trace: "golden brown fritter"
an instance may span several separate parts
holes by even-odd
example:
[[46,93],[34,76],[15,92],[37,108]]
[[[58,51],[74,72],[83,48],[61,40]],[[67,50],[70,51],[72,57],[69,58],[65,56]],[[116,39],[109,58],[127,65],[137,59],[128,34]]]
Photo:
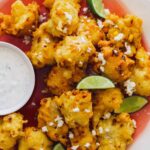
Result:
[[46,30],[55,37],[61,37],[65,36],[70,35],[76,31],[78,25],[79,19],[78,15],[79,9],[79,5],[73,1],[71,0],[55,0],[50,13],[50,20],[48,20]]
[[134,125],[132,120],[131,119],[129,114],[125,113],[117,115],[110,116],[112,117],[108,118],[110,119],[100,120],[97,130],[97,134],[99,139],[100,145],[98,150],[126,150],[127,146],[133,141],[132,136],[134,132]]
[[47,131],[47,135],[51,138],[50,139],[57,142],[58,141],[59,141],[65,145],[67,141],[67,139],[68,127],[64,121],[62,116],[54,100],[50,98],[46,98],[42,100],[41,101],[41,106],[39,110],[38,119],[38,127],[43,129],[43,127],[46,133]]
[[150,85],[149,87],[150,83],[150,57],[147,52],[146,52],[144,48],[140,48],[137,52],[136,57],[136,64],[134,69],[133,70],[130,80],[134,82],[135,82],[136,86],[135,87],[135,93],[143,96],[150,96]]
[[76,149],[81,150],[88,150],[86,149],[92,150],[96,150],[96,140],[94,136],[92,134],[89,128],[90,127],[77,127],[79,128],[71,129],[73,130],[69,132],[69,137],[71,142],[71,146],[68,145],[67,148],[67,150],[72,150],[74,146],[75,147],[79,147]]
[[102,118],[106,113],[111,112],[119,108],[121,103],[122,103],[123,99],[123,95],[120,90],[121,89],[115,88],[114,89],[110,89],[97,91],[94,95],[93,100],[93,119],[92,117],[93,122],[93,126],[96,127],[101,117]]
[[70,79],[72,78],[72,72],[70,70],[63,68],[59,67],[55,66],[57,67],[53,67],[49,74],[47,81],[47,85],[49,89],[50,93],[55,94],[53,95],[58,95],[58,96],[65,92],[73,89],[72,83]]
[[0,29],[1,33],[5,33],[18,36],[23,35],[29,35],[34,31],[37,26],[38,20],[38,11],[39,7],[36,2],[32,2],[32,3],[26,6],[25,6],[21,0],[18,0],[14,2],[11,7],[11,15],[7,15],[1,14],[0,16],[0,20],[2,20],[0,24]]
[[102,30],[104,31],[105,35],[104,41],[105,40],[111,41],[111,44],[118,48],[121,48],[126,47],[125,44],[125,43],[129,43],[128,44],[136,47],[137,48],[141,47],[142,28],[142,21],[138,17],[130,15],[125,15],[127,16],[123,17],[122,18],[116,15],[112,14],[109,14],[106,19],[103,23],[103,27],[104,26]]
[[47,81],[47,85],[51,94],[59,96],[60,95],[67,91],[72,90],[74,88],[74,84],[75,84],[81,80],[85,75],[84,71],[80,70],[82,69],[76,68],[76,69],[72,71],[72,70],[60,67],[54,66],[56,67],[53,67],[49,74]]
[[96,20],[89,17],[83,16],[80,17],[80,22],[79,22],[77,31],[77,35],[83,35],[87,37],[94,45],[97,45],[100,40],[103,36],[102,32],[101,34],[101,30],[100,28],[97,24],[97,22],[95,21]]
[[35,67],[39,68],[43,67],[47,65],[53,65],[55,62],[54,56],[55,54],[55,48],[58,41],[57,39],[53,38],[50,34],[45,31],[45,23],[43,23],[33,34],[33,38],[32,45],[31,49],[27,54],[30,59],[32,63]]
[[104,73],[105,73],[107,77],[116,82],[120,82],[124,81],[130,77],[131,76],[134,63],[135,62],[131,59],[127,57],[127,56],[120,52],[118,52],[118,55],[111,54],[106,56],[105,58],[106,60],[106,65],[104,67]]
[[134,65],[134,60],[133,60],[125,55],[124,53],[119,50],[116,50],[110,47],[103,47],[101,50],[101,52],[98,52],[94,59],[96,58],[96,60],[93,66],[93,70],[97,71],[96,72],[101,70],[105,75],[106,76],[112,80],[112,81],[117,82],[122,82],[126,80],[131,76]]
[[23,120],[23,116],[19,113],[14,113],[12,114],[11,114],[0,119],[0,149],[8,150],[14,148],[14,145],[15,147],[17,141],[23,133],[23,125],[26,121]]
[[72,68],[78,67],[82,68],[86,68],[87,64],[90,59],[91,56],[95,53],[95,49],[92,43],[84,36],[66,36],[63,41],[59,44],[56,50],[55,58],[58,65],[62,67],[68,67],[74,69]]
[[69,128],[75,128],[79,126],[84,127],[89,125],[89,120],[92,116],[93,115],[92,108],[92,104],[91,93],[87,91],[82,91],[74,90],[72,91],[66,92],[61,95],[60,97],[56,97],[55,100],[55,101],[59,107],[61,112],[65,119],[65,122],[68,124]]
[[23,136],[20,140],[19,143],[18,150],[27,150],[31,149],[38,150],[44,149],[42,150],[52,150],[52,143],[44,133],[40,130],[33,127],[29,127],[25,129]]

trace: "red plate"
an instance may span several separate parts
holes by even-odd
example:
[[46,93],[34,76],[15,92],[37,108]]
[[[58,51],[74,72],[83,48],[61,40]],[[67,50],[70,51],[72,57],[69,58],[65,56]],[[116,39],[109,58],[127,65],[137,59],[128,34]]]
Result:
[[[42,92],[46,87],[44,80],[49,72],[50,71],[50,67],[45,67],[45,68],[37,70],[35,68],[36,79],[36,83],[34,92],[30,100],[29,101],[19,112],[21,112],[29,122],[28,122],[27,126],[36,126],[37,124],[37,113],[41,99],[45,97],[50,96],[49,94],[43,94]],[[140,135],[146,126],[148,122],[150,119],[150,104],[147,105],[147,106],[140,111],[131,115],[133,119],[135,119],[137,123],[137,129],[133,139],[135,139]],[[128,11],[127,10],[120,1],[121,0],[104,0],[105,7],[110,9],[111,12],[115,12],[117,14],[121,16],[125,15]],[[26,45],[21,41],[24,39],[17,38],[13,36],[7,35],[5,35],[0,37],[0,41],[3,41],[8,42],[17,46],[25,52],[30,49],[30,46],[32,45]],[[0,11],[6,13],[10,13],[10,8],[11,4],[16,0],[1,0],[4,1],[0,3]],[[42,4],[43,0],[36,0],[37,3],[41,6],[40,8],[40,12],[42,15],[45,11],[47,13],[49,12]],[[83,13],[82,9],[87,6],[86,0],[82,0],[81,7],[80,15],[84,14]],[[24,3],[27,4],[33,1],[31,0],[23,0]],[[146,46],[144,38],[143,39],[143,43],[146,49]]]

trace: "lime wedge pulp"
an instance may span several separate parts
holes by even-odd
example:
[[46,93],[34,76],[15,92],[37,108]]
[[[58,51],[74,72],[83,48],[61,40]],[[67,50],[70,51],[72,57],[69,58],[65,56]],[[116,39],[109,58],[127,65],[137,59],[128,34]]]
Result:
[[78,83],[77,88],[78,89],[103,89],[114,88],[115,86],[112,81],[105,77],[101,76],[91,76],[87,77],[83,79]]
[[132,97],[125,98],[123,102],[118,110],[116,110],[116,113],[123,113],[121,112],[132,113],[138,111],[144,107],[148,102],[148,100],[143,97],[137,96],[130,96]]
[[65,150],[63,146],[59,143],[55,145],[53,149],[54,150]]
[[103,0],[87,0],[89,6],[93,13],[97,14],[99,17],[104,18],[105,18],[104,5],[102,1]]

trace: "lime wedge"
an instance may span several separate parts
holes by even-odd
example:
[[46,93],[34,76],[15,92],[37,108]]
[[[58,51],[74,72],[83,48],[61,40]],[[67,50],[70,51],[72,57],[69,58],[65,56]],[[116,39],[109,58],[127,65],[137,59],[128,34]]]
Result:
[[65,150],[63,146],[59,143],[55,145],[53,149],[54,150]]
[[116,110],[116,113],[123,113],[121,112],[132,113],[138,111],[144,107],[148,102],[148,100],[143,97],[137,96],[133,96],[131,97],[125,98],[123,102],[118,110]]
[[78,89],[103,89],[114,88],[115,86],[112,81],[105,77],[101,76],[91,76],[87,77],[83,79],[78,83],[77,88]]
[[87,0],[89,6],[93,13],[97,14],[99,17],[104,18],[105,18],[106,14],[105,16],[104,7],[104,5],[102,1],[103,0]]

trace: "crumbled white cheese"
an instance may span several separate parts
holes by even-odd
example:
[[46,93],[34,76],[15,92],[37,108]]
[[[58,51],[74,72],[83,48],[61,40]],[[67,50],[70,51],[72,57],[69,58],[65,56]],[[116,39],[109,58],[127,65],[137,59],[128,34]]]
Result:
[[58,128],[63,126],[64,122],[62,117],[58,116],[57,116],[54,121],[57,122],[57,126]]
[[85,43],[87,42],[85,38],[82,36],[80,38],[80,42]]
[[88,148],[92,145],[90,143],[86,143],[84,146],[87,148]]
[[114,22],[108,19],[106,20],[105,21],[106,24],[114,25]]
[[125,88],[126,93],[130,96],[134,95],[132,94],[137,90],[135,89],[136,85],[135,82],[134,82],[129,79],[130,80],[128,80],[124,82],[124,86],[126,89]]
[[42,132],[48,132],[48,130],[47,126],[43,126],[42,128]]
[[103,119],[109,119],[111,117],[111,113],[107,112],[109,113],[105,113],[103,117]]
[[71,23],[73,18],[72,15],[71,16],[68,12],[64,12],[66,18],[67,18],[69,25]]
[[33,30],[36,26],[34,25],[32,25]]
[[67,33],[68,29],[66,26],[62,31],[63,33]]
[[130,55],[132,53],[131,48],[131,46],[126,42],[125,41],[125,46],[126,50],[125,54],[128,55]]
[[113,50],[113,53],[116,55],[118,55],[118,51],[117,50]]
[[24,36],[23,42],[26,46],[27,45],[31,42],[31,37],[29,36]]
[[51,42],[49,38],[45,38],[44,40],[46,43],[50,43]]
[[106,60],[104,58],[104,54],[100,52],[98,54],[98,58],[102,63],[102,65],[105,65],[106,64]]
[[34,102],[31,103],[32,106],[36,106],[36,103]]
[[85,19],[89,18],[87,16],[83,16],[84,20]]
[[71,150],[77,150],[79,146],[80,145],[75,145],[77,146],[73,146],[72,145]]
[[69,132],[69,138],[72,139],[74,138],[74,134],[71,132]]
[[88,9],[88,7],[84,7],[86,8],[83,8],[83,12],[86,13],[87,13]]
[[94,130],[92,130],[92,135],[95,136],[96,136],[96,131]]
[[110,132],[110,129],[109,128],[105,128],[105,132]]
[[100,145],[100,143],[97,142],[96,145],[98,148]]
[[137,125],[135,120],[133,118],[132,121],[134,128],[137,128]]
[[84,112],[89,113],[92,111],[89,109],[85,109]]
[[42,22],[46,20],[46,16],[40,15],[39,18],[39,22]]
[[99,127],[99,133],[102,134],[104,130],[103,129],[102,127]]
[[63,126],[64,125],[64,121],[63,120],[59,120],[57,126],[58,128]]
[[82,67],[83,66],[83,62],[81,61],[79,61],[79,66]]
[[54,121],[56,122],[60,120],[63,120],[63,118],[59,116],[57,116]]
[[74,112],[79,112],[81,110],[77,107],[72,110]]
[[115,42],[116,41],[120,41],[124,38],[124,34],[123,33],[119,33],[118,35],[114,37]]
[[100,66],[100,69],[103,73],[105,70],[106,69],[102,66]]
[[104,11],[105,15],[109,15],[110,14],[110,10],[108,9],[104,9]]
[[49,122],[48,124],[49,126],[53,126],[55,124],[53,122]]
[[118,25],[115,25],[114,28],[118,28]]
[[91,20],[89,19],[87,20],[88,24]]
[[99,19],[97,19],[97,23],[101,30],[103,28],[104,26],[101,20]]
[[90,53],[91,53],[91,50],[93,50],[89,47],[88,46],[87,52]]
[[44,93],[48,93],[48,89],[44,89],[40,91],[42,92],[40,93],[46,94]]

